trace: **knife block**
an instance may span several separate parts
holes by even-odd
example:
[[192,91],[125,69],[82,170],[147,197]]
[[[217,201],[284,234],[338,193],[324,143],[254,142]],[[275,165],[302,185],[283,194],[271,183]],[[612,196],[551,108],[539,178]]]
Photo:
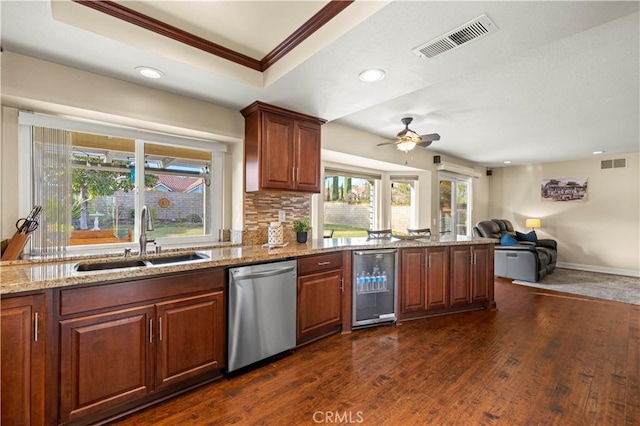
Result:
[[29,238],[29,234],[23,234],[16,232],[13,237],[10,241],[0,260],[3,261],[16,260],[21,254]]

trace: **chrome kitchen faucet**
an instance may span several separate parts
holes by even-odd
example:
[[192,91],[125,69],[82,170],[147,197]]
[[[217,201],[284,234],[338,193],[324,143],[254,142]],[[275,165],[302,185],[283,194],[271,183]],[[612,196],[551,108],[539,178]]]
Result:
[[147,243],[155,242],[155,238],[150,237],[148,238],[146,234],[147,231],[153,231],[154,229],[152,221],[150,212],[145,204],[141,212],[141,218],[140,227],[141,231],[139,239],[140,248],[139,255],[142,256],[146,254],[147,248]]

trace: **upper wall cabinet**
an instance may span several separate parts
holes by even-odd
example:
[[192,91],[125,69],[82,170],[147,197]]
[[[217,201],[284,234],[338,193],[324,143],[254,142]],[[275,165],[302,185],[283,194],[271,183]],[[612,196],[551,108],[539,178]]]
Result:
[[320,170],[321,126],[325,120],[277,107],[257,101],[240,111],[245,118],[245,192],[268,191],[292,191],[320,193]]

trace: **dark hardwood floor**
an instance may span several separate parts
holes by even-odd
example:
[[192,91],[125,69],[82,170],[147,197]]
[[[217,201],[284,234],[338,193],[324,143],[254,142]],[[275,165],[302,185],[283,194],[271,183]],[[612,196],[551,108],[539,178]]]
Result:
[[117,425],[260,425],[336,424],[393,425],[433,424],[443,425],[640,425],[640,306],[580,297],[511,284],[508,280],[496,280],[497,311],[479,311],[405,322],[398,326],[387,326],[361,330],[345,335],[335,335],[296,350],[292,355],[231,379],[224,379],[124,419]]

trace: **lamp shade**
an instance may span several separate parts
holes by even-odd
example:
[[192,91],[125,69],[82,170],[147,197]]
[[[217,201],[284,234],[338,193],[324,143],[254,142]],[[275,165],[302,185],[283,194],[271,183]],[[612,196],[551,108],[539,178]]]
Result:
[[539,228],[541,227],[541,223],[540,219],[533,218],[531,219],[526,219],[525,227],[530,228]]

